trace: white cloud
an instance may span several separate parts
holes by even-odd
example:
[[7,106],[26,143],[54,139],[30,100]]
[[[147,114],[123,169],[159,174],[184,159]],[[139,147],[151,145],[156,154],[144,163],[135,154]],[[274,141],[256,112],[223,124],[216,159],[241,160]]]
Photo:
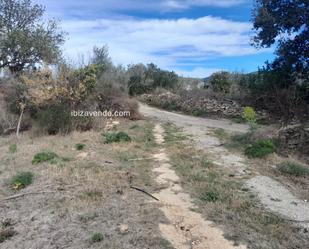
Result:
[[215,72],[221,71],[224,69],[216,68],[208,68],[198,67],[191,70],[174,70],[178,75],[186,77],[201,78],[205,78],[209,76]]
[[176,68],[183,60],[190,61],[198,66],[201,61],[223,56],[234,56],[254,54],[259,52],[250,46],[250,36],[251,24],[246,22],[237,22],[209,16],[206,16],[201,18],[193,19],[182,18],[173,20],[163,19],[136,19],[128,17],[121,19],[76,20],[64,21],[62,26],[69,34],[70,39],[66,42],[65,49],[66,53],[72,57],[77,54],[89,52],[94,45],[100,46],[105,44],[109,45],[110,53],[115,63],[125,64],[144,62],[142,63],[153,62],[164,68],[172,67]]

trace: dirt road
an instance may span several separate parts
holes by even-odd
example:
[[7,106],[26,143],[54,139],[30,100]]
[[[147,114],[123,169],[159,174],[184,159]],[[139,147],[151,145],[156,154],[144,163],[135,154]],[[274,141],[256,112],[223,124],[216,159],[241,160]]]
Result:
[[226,132],[235,133],[244,133],[248,130],[248,126],[243,124],[236,124],[232,123],[228,120],[221,119],[219,120],[205,118],[201,118],[193,117],[181,114],[173,113],[157,109],[140,103],[140,111],[145,117],[154,118],[162,122],[171,122],[178,126],[182,128],[187,135],[190,135],[197,145],[199,149],[206,150],[209,155],[210,159],[216,164],[223,167],[227,167],[236,175],[244,175],[248,169],[243,158],[239,155],[235,153],[230,153],[228,150],[221,146],[221,141],[213,135],[212,130],[214,128],[224,129]]
[[309,227],[309,205],[307,200],[303,200],[298,198],[292,193],[281,183],[268,176],[264,176],[254,170],[254,168],[244,156],[240,153],[232,152],[221,146],[221,141],[211,132],[213,128],[222,129],[226,132],[233,133],[244,133],[249,130],[247,125],[239,124],[235,124],[223,119],[217,120],[205,118],[199,118],[166,111],[140,104],[140,112],[146,117],[154,119],[163,122],[170,122],[182,128],[184,133],[191,136],[198,148],[205,151],[213,163],[221,167],[225,168],[239,177],[249,179],[246,184],[251,191],[257,194],[262,204],[270,211],[281,216],[286,219],[294,222],[298,225]]

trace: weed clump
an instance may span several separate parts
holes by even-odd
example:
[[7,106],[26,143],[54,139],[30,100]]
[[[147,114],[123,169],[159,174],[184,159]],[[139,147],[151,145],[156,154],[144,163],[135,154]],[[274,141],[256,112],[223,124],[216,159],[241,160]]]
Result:
[[132,140],[130,136],[127,133],[123,132],[114,132],[112,133],[104,134],[104,143],[107,144],[113,143],[126,142],[130,142]]
[[203,192],[200,196],[200,198],[202,201],[209,202],[215,202],[219,200],[219,193],[216,191],[205,191],[207,192]]
[[86,146],[86,145],[81,143],[77,143],[75,146],[75,149],[78,150],[83,150]]
[[34,177],[32,172],[20,172],[13,176],[10,181],[10,185],[11,185],[13,189],[19,190],[26,187],[26,186],[30,185],[33,181],[33,177]]
[[256,142],[245,149],[245,153],[248,157],[257,158],[261,158],[267,155],[271,154],[276,151],[276,147],[274,144],[271,139],[264,139]]
[[309,168],[305,166],[298,163],[292,162],[284,162],[277,166],[277,168],[281,173],[295,176],[299,177],[300,176],[308,176],[309,174]]
[[60,158],[59,157],[56,153],[47,151],[45,152],[40,152],[35,155],[32,161],[32,164],[38,164],[42,162],[46,162],[55,163],[56,159]]
[[91,244],[92,243],[96,243],[100,242],[104,240],[104,236],[100,233],[96,233],[92,235],[90,239]]
[[9,147],[9,152],[13,154],[14,153],[16,153],[17,149],[17,145],[15,144],[11,144]]

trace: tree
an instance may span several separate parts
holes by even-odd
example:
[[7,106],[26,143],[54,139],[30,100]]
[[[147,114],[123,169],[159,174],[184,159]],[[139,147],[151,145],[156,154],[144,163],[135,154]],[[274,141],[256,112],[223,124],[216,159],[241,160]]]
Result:
[[257,32],[254,38],[254,44],[258,47],[269,47],[274,44],[277,44],[276,54],[277,56],[273,62],[267,65],[266,70],[269,70],[277,72],[284,72],[294,79],[289,82],[296,82],[295,79],[299,79],[303,80],[305,84],[308,84],[309,78],[309,12],[309,0],[256,0],[256,6],[253,13],[254,28]]
[[112,68],[112,61],[109,55],[108,48],[107,46],[97,47],[95,47],[97,46],[93,47],[93,54],[90,62],[93,64],[97,65],[98,69],[97,72],[99,78],[103,73]]
[[60,46],[64,41],[64,32],[60,31],[58,27],[58,23],[54,20],[50,20],[45,23],[41,20],[46,9],[42,6],[37,4],[33,4],[30,0],[0,0],[0,68],[9,68],[12,73],[18,72],[30,67],[34,67],[38,63],[55,63],[60,58],[61,54]]
[[227,93],[230,91],[231,85],[230,77],[230,73],[225,71],[220,71],[222,72],[217,72],[212,74],[209,78],[209,82],[215,92],[222,92]]

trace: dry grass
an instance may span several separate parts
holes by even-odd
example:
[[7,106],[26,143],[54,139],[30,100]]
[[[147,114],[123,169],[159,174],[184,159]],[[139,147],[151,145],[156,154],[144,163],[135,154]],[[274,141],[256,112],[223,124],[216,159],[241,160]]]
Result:
[[[181,136],[176,128],[170,125],[165,125],[166,137],[181,138],[167,144],[169,155],[176,171],[181,178],[181,184],[195,199],[199,210],[206,218],[212,220],[223,227],[225,232],[225,237],[234,240],[236,245],[241,241],[248,245],[248,248],[259,249],[273,248],[276,249],[305,248],[307,244],[308,236],[302,229],[296,228],[284,220],[268,212],[261,207],[256,197],[249,192],[243,185],[245,179],[236,178],[225,169],[224,171],[207,160],[207,154],[202,151],[197,151],[186,143]],[[205,168],[205,161],[207,162]]]
[[[29,171],[34,173],[33,183],[24,189],[20,190],[20,193],[43,191],[50,191],[46,194],[28,195],[1,204],[0,219],[11,219],[14,225],[12,229],[18,233],[1,243],[2,248],[14,249],[35,247],[42,248],[66,247],[74,249],[93,248],[135,248],[139,249],[150,248],[169,248],[169,244],[161,238],[158,229],[158,224],[166,222],[164,216],[156,207],[157,203],[149,202],[148,197],[139,192],[129,188],[129,177],[134,184],[151,192],[156,186],[153,180],[151,169],[152,165],[141,161],[130,161],[121,159],[126,153],[128,158],[141,157],[147,157],[153,152],[154,146],[152,134],[152,124],[142,121],[135,122],[123,120],[116,130],[128,132],[133,141],[129,143],[103,144],[102,132],[90,131],[82,133],[74,132],[67,136],[34,136],[29,133],[23,133],[20,139],[16,140],[14,136],[0,138],[0,159],[3,163],[0,167],[0,200],[16,193],[8,185],[9,179],[20,171]],[[52,164],[45,162],[35,165],[31,163],[34,155],[42,151],[52,151],[62,158],[71,159],[58,161]],[[100,233],[104,234],[104,239],[93,244],[89,239],[95,233]],[[129,228],[125,236],[119,230],[120,224],[127,224]],[[17,144],[17,151],[11,154],[8,148],[12,144]],[[86,145],[82,151],[77,150],[75,146],[78,142]],[[129,129],[134,124],[137,128]]]

